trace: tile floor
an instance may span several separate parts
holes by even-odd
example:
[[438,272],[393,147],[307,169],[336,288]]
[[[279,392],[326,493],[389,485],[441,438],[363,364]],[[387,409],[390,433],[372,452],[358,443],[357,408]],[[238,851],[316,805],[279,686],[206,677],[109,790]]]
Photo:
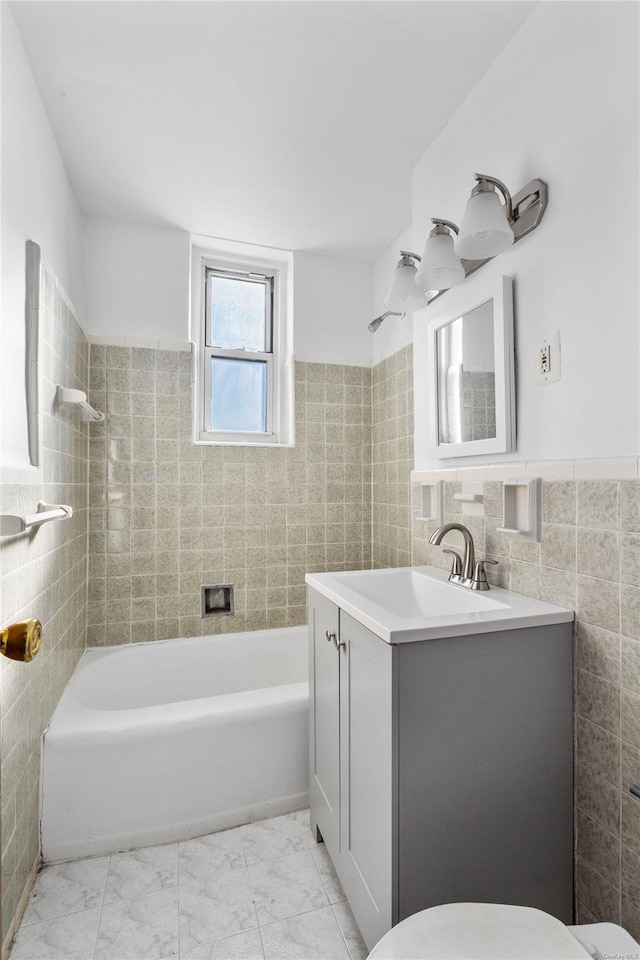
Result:
[[39,874],[11,955],[11,960],[211,960],[364,960],[368,953],[323,844],[316,844],[309,829],[308,810],[262,821],[188,841],[43,867]]

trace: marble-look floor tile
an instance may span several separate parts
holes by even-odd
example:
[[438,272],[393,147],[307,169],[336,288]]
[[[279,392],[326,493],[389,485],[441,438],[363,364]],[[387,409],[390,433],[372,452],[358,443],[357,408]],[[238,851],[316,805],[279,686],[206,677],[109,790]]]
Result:
[[352,959],[353,960],[366,960],[369,952],[358,927],[348,902],[345,900],[333,905],[333,910]]
[[162,889],[178,886],[177,848],[176,843],[162,846],[143,848],[138,850],[112,855],[107,878],[105,897],[105,903],[136,896]]
[[224,873],[212,878],[190,881],[179,886],[180,943],[182,951],[255,928],[258,924],[247,869],[241,869]]
[[53,920],[21,926],[11,953],[11,960],[88,960],[93,959],[101,908],[97,907],[92,909],[72,914]]
[[23,925],[28,925],[100,906],[103,901],[110,857],[107,856],[43,867],[37,878],[24,918]]
[[301,825],[304,831],[310,832],[310,812],[308,808],[296,812],[295,816],[298,821]]
[[260,924],[287,918],[328,905],[328,898],[321,879],[310,852],[306,851],[249,866],[249,874],[254,896],[256,909]]
[[220,873],[241,868],[246,866],[240,829],[237,828],[182,842],[178,846],[179,875],[181,884],[190,880],[210,878]]
[[261,930],[266,960],[328,960],[349,960],[349,953],[337,922],[331,907],[326,907],[264,926]]
[[174,887],[103,905],[94,960],[157,960],[178,955],[178,913],[177,888]]
[[180,960],[264,960],[261,937],[258,929],[249,931],[186,950],[181,950]]
[[345,900],[345,895],[325,845],[323,844],[315,844],[310,847],[311,854],[324,885],[330,903],[334,903]]
[[306,844],[304,829],[296,813],[282,816],[246,825],[240,828],[247,864],[251,864],[305,850]]

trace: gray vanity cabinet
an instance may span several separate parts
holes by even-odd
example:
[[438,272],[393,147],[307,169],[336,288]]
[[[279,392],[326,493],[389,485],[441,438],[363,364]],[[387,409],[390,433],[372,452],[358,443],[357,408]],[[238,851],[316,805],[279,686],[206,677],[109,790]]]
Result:
[[394,924],[421,909],[444,902],[469,901],[522,904],[540,908],[568,923],[573,919],[572,744],[572,624],[568,623],[389,645],[316,591],[309,588],[310,674],[310,803],[312,828],[321,834],[369,949]]
[[394,805],[394,753],[392,742],[394,728],[393,663],[397,651],[320,595],[311,590],[309,607],[311,712],[310,721],[310,800],[312,828],[317,828],[335,865],[350,903],[370,947],[393,925]]

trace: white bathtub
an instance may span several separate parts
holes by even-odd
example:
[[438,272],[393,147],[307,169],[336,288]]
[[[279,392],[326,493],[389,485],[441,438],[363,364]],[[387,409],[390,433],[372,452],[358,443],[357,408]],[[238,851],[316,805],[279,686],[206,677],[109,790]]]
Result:
[[50,861],[100,854],[193,837],[306,806],[308,801],[308,748],[307,729],[308,673],[306,627],[291,628],[89,649],[83,655],[45,733],[43,756],[42,839],[43,859]]

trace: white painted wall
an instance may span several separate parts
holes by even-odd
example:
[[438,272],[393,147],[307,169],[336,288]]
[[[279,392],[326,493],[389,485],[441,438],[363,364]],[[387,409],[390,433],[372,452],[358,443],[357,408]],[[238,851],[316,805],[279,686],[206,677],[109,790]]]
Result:
[[[460,221],[475,171],[496,175],[516,191],[535,176],[549,183],[549,206],[538,230],[479,271],[476,278],[505,274],[514,278],[517,367],[517,459],[600,457],[637,455],[640,444],[638,241],[638,119],[638,4],[610,2],[540,3],[414,169],[413,248],[421,252],[431,215]],[[540,388],[533,383],[537,340],[556,329],[561,332],[562,380]],[[427,396],[419,397],[420,376],[417,370],[417,467],[445,464],[431,459],[419,442],[429,415]],[[446,295],[419,315],[423,329],[434,311],[446,307]],[[375,273],[387,272],[377,290],[389,283],[388,266],[379,260]]]
[[2,92],[1,96],[2,140],[1,198],[2,202],[1,257],[2,279],[0,337],[0,459],[3,467],[29,467],[26,426],[25,372],[25,243],[29,238],[40,245],[44,259],[69,296],[82,324],[84,305],[81,254],[83,222],[29,64],[7,3],[1,3]]
[[84,262],[87,308],[87,330],[90,335],[160,340],[189,341],[189,292],[190,236],[186,231],[167,228],[158,228],[123,222],[108,221],[91,217],[86,221]]
[[297,358],[319,362],[331,362],[369,365],[371,361],[371,336],[366,326],[373,317],[372,308],[372,283],[373,273],[371,265],[323,257],[297,251],[294,255],[294,353]]

